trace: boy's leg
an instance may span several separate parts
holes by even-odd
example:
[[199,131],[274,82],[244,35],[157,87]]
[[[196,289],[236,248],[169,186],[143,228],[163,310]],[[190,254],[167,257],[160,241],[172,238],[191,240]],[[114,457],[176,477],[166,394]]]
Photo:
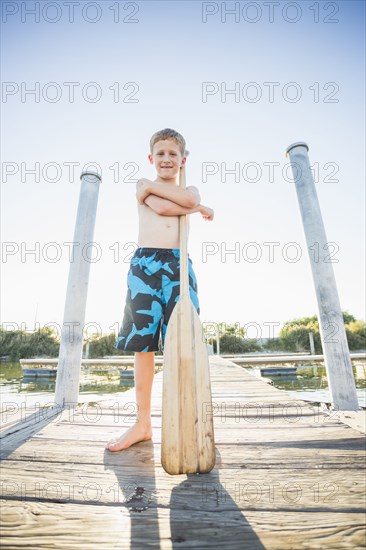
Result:
[[151,439],[152,435],[151,422],[151,393],[155,367],[154,358],[154,352],[135,352],[134,369],[135,386],[137,410],[137,422],[116,440],[110,441],[105,447],[110,451],[118,451],[126,449],[137,442]]

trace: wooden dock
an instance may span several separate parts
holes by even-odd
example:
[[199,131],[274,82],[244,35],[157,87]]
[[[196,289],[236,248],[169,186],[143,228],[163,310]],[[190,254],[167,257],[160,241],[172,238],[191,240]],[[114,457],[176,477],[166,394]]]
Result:
[[18,409],[10,404],[3,404],[1,439],[1,548],[113,550],[160,548],[167,549],[201,548],[222,550],[291,549],[357,549],[365,547],[365,441],[363,433],[365,411],[350,413],[324,412],[320,408],[293,398],[231,362],[216,356],[210,356],[216,448],[216,466],[209,474],[169,476],[160,465],[162,372],[155,375],[153,390],[153,441],[140,443],[125,451],[113,454],[103,449],[107,440],[128,428],[134,420],[135,406],[134,389],[95,403],[81,403],[76,410],[65,410],[57,415],[53,409]]

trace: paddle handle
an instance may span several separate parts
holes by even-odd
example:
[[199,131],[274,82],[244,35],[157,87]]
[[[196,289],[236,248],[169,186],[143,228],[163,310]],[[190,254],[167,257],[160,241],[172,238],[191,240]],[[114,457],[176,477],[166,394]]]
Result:
[[[188,251],[187,242],[188,238],[187,223],[187,215],[179,215],[179,227],[180,249],[180,295],[182,296],[189,295],[189,284],[188,261]],[[179,179],[179,184],[182,189],[186,189],[186,176],[185,165],[180,166]]]

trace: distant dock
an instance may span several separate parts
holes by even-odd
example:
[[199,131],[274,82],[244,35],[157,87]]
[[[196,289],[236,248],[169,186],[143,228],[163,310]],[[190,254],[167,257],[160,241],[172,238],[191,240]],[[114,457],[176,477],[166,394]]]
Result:
[[[255,354],[257,355],[223,355],[222,358],[229,360],[241,365],[252,366],[278,364],[277,370],[272,367],[260,369],[263,375],[274,374],[295,374],[297,369],[294,365],[299,363],[324,362],[324,355],[295,354],[291,355],[285,354],[267,355]],[[90,368],[111,370],[110,368],[118,369],[121,375],[130,375],[133,370],[134,356],[127,356],[115,357],[111,356],[103,359],[81,359],[81,367],[86,370]],[[23,375],[29,377],[31,376],[38,377],[56,376],[58,362],[58,358],[44,359],[46,358],[35,358],[33,359],[20,359]],[[160,370],[163,364],[163,356],[156,355],[155,359],[156,373]],[[366,352],[362,353],[350,353],[351,360],[361,359],[366,360]]]
[[[134,356],[125,356],[122,358],[104,359],[81,359],[81,367],[82,371],[87,372],[90,370],[105,370],[108,372],[118,372],[122,376],[133,376]],[[50,359],[38,358],[32,359],[19,359],[22,369],[22,373],[24,377],[56,377],[57,372],[58,360],[57,358]],[[155,372],[159,372],[161,370],[163,363],[163,357],[155,356]]]
[[[245,364],[251,364],[256,365],[261,364],[282,363],[317,362],[324,362],[324,355],[297,354],[291,355],[281,354],[271,355],[267,355],[245,355],[237,357],[233,355],[228,356],[224,355],[222,357],[236,363]],[[358,353],[350,353],[351,360],[358,359],[366,359],[366,352],[362,352]]]

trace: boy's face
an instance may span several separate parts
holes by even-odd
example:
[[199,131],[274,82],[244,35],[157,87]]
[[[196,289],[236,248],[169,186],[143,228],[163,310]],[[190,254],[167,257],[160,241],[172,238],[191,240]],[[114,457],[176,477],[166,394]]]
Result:
[[182,157],[179,146],[174,140],[168,139],[156,142],[153,148],[153,152],[148,156],[150,163],[155,165],[159,177],[166,180],[175,179],[179,171],[181,165],[183,165],[186,161],[186,157]]

